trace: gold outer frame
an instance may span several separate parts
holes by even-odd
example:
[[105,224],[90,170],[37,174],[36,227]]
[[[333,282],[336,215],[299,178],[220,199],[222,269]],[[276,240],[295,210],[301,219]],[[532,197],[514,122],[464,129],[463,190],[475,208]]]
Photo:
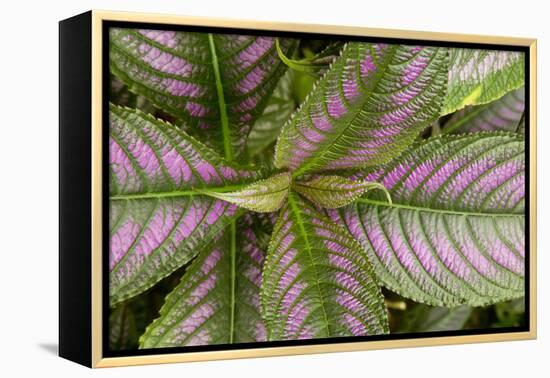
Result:
[[[522,340],[531,340],[537,338],[536,267],[536,217],[537,208],[536,129],[536,77],[537,39],[475,35],[331,25],[286,23],[215,18],[92,10],[92,17],[92,210],[92,296],[92,367],[109,367],[152,364],[277,356],[412,347]],[[233,28],[275,31],[320,33],[326,34],[389,38],[414,39],[433,41],[507,45],[528,47],[530,59],[530,77],[529,140],[530,162],[529,172],[530,182],[530,233],[529,237],[530,247],[529,303],[530,327],[529,331],[494,334],[464,335],[410,339],[355,342],[343,343],[214,351],[103,358],[102,351],[102,204],[102,70],[102,21],[118,21]]]

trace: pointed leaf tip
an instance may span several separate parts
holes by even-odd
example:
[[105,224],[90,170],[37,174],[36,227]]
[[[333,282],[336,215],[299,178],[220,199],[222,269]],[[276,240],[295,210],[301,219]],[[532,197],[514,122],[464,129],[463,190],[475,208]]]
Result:
[[282,207],[288,195],[291,179],[290,173],[285,172],[270,177],[266,179],[255,182],[238,191],[230,192],[219,192],[206,189],[199,192],[209,196],[220,199],[238,206],[252,211],[261,213],[277,211]]
[[391,197],[385,187],[381,184],[376,182],[360,181],[355,181],[344,177],[332,175],[326,176],[317,176],[310,180],[303,182],[297,182],[293,183],[293,188],[300,194],[315,204],[324,208],[333,209],[345,206],[349,204],[369,190],[377,189],[383,191],[386,195],[389,203],[391,204]]

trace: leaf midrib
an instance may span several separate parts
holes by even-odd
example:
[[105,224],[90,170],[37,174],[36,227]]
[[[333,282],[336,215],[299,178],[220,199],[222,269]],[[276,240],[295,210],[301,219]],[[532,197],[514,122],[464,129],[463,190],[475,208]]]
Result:
[[293,187],[301,187],[306,189],[310,189],[314,191],[326,192],[335,193],[352,193],[356,191],[364,190],[365,188],[361,182],[352,182],[349,184],[357,184],[357,186],[350,189],[350,188],[339,187],[335,185],[334,187],[328,187],[317,186],[307,183],[300,182],[293,183]]
[[[293,179],[303,174],[316,165],[319,158],[315,159],[315,157],[321,156],[333,146],[337,143],[347,130],[353,123],[361,112],[361,110],[365,104],[369,102],[374,92],[372,89],[371,92],[366,94],[362,100],[362,105],[351,111],[351,115],[349,121],[347,121],[348,127],[343,128],[335,133],[330,143],[321,144],[314,157],[303,163],[301,167],[297,169],[293,172]],[[391,52],[390,51],[384,60],[386,64],[382,67],[380,71],[376,72],[375,77],[373,80],[372,88],[377,87],[381,79],[386,72],[389,66],[389,62],[393,59],[397,50],[393,45]]]
[[[222,82],[217,53],[213,34],[209,32],[208,37],[212,61],[212,66],[214,71],[220,114],[225,159],[229,162],[233,161],[233,155],[229,122],[225,100],[224,90]],[[234,342],[235,324],[235,306],[236,284],[236,222],[234,220],[229,223],[230,253],[230,318],[229,341],[230,345]]]
[[438,209],[412,205],[401,204],[397,203],[389,204],[388,202],[376,200],[365,198],[360,198],[355,201],[362,203],[378,206],[421,212],[435,213],[443,215],[452,215],[476,217],[487,217],[491,218],[502,217],[519,218],[523,218],[526,216],[524,214],[516,213],[487,213],[472,211],[473,212],[444,209]]
[[147,192],[143,193],[121,194],[113,195],[108,198],[112,201],[123,200],[155,199],[158,198],[170,198],[188,196],[205,195],[205,191],[220,193],[230,192],[235,190],[239,190],[249,185],[250,184],[238,184],[234,185],[229,185],[217,187],[197,188],[193,188],[186,190],[181,190],[161,192]]
[[212,61],[212,65],[215,77],[215,81],[218,98],[218,102],[220,113],[220,118],[222,129],[222,134],[225,158],[229,161],[233,161],[233,155],[231,143],[231,139],[228,116],[226,106],[224,92],[216,49],[213,33],[208,34],[209,45]]
[[315,273],[315,283],[319,296],[321,299],[321,304],[320,306],[322,310],[327,336],[331,335],[327,313],[325,306],[325,301],[323,297],[323,293],[319,284],[319,275],[316,268],[313,257],[312,252],[312,247],[309,240],[308,234],[305,228],[304,223],[301,217],[301,212],[291,194],[288,198],[288,203],[292,211],[295,215],[297,224],[302,234],[305,245],[305,250],[307,251],[309,258],[312,263],[311,266]]

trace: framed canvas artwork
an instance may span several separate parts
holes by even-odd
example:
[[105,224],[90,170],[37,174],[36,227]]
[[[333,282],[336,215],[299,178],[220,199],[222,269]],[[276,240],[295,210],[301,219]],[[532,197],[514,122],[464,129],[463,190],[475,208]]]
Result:
[[536,153],[536,41],[532,39],[463,35],[337,26],[257,22],[162,15],[92,11],[60,22],[60,356],[87,366],[98,367],[525,339],[536,338]]

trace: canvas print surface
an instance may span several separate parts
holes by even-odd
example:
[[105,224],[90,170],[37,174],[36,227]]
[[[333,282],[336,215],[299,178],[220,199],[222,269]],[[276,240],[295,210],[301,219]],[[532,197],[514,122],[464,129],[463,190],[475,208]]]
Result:
[[231,33],[112,27],[109,32],[109,302],[109,349],[113,351],[292,340],[368,337],[375,336],[525,326],[525,58],[522,52],[338,39]]

